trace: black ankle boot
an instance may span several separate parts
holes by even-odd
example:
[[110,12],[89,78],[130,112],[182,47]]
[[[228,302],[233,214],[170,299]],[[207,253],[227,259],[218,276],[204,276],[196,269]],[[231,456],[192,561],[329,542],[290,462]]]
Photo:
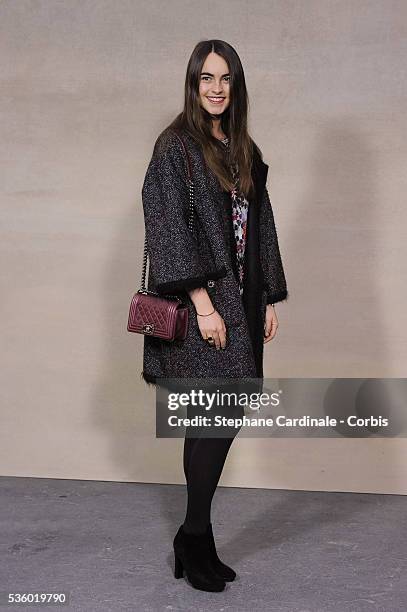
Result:
[[209,537],[210,555],[211,564],[216,574],[221,578],[226,581],[233,581],[236,576],[236,572],[230,567],[224,564],[219,558],[217,554],[212,528],[212,524],[210,523],[207,530],[208,536]]
[[198,534],[192,534],[186,533],[181,525],[173,541],[175,566],[174,574],[175,578],[182,578],[184,570],[189,581],[194,588],[201,590],[215,592],[223,591],[225,587],[225,581],[218,576],[214,571],[210,562],[210,546],[208,533]]

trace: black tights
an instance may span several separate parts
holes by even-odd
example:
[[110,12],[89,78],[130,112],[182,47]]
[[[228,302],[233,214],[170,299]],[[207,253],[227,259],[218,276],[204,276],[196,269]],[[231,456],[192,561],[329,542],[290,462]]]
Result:
[[[211,521],[210,517],[212,500],[224,466],[229,449],[240,428],[234,426],[227,429],[227,437],[190,437],[186,435],[184,440],[183,463],[184,471],[187,484],[187,509],[184,524],[185,531],[191,533],[203,533]],[[243,408],[233,408],[233,416],[243,416]]]

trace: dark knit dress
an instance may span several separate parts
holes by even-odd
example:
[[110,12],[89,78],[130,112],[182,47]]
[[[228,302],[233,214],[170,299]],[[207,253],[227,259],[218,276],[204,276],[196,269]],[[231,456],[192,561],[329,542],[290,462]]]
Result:
[[[235,188],[225,199],[225,211],[229,233],[229,241],[231,252],[231,257],[234,273],[238,283],[245,311],[256,364],[257,376],[262,379],[263,375],[264,329],[264,317],[266,305],[262,292],[263,286],[262,281],[261,266],[259,258],[259,236],[258,211],[254,209],[254,202],[249,201],[239,189],[238,176],[238,167],[232,167],[232,175],[235,180]],[[230,141],[226,138],[221,141],[227,151]]]

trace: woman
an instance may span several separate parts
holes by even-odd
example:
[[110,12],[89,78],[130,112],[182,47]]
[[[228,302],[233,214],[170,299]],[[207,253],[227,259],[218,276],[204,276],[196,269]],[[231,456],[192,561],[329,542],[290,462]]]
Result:
[[[145,335],[142,377],[146,383],[156,385],[159,379],[174,378],[231,379],[231,382],[263,377],[263,345],[275,336],[278,324],[274,303],[288,299],[288,295],[271,204],[266,186],[268,167],[262,160],[262,153],[248,134],[247,125],[248,97],[242,65],[236,51],[225,41],[211,40],[197,43],[189,60],[186,76],[184,110],[157,138],[144,181],[142,195],[149,260],[148,288],[159,293],[181,296],[188,306],[190,317],[187,337],[184,341],[168,342]],[[221,591],[236,575],[235,571],[222,563],[217,555],[210,519],[211,503],[231,444],[238,430],[233,428],[224,438],[185,436],[183,457],[188,497],[186,517],[174,539],[175,577],[181,577],[184,569],[191,584],[196,588],[209,591]],[[189,199],[186,158],[183,143],[189,156],[195,190],[193,226],[189,225]]]

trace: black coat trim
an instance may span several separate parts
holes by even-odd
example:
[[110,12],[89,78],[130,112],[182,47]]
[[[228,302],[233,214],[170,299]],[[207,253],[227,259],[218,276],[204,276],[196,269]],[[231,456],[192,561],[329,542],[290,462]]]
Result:
[[202,287],[206,287],[207,281],[211,279],[218,279],[226,276],[227,272],[226,268],[224,265],[222,268],[209,272],[202,276],[198,277],[192,277],[157,284],[156,287],[157,292],[162,294],[177,293],[181,291]]
[[143,370],[140,375],[140,379],[141,377],[144,381],[146,383],[150,386],[151,385],[156,386],[157,384],[157,377],[148,373]]
[[288,299],[289,295],[287,290],[285,290],[275,293],[269,293],[267,299],[267,304],[271,304],[286,300]]

